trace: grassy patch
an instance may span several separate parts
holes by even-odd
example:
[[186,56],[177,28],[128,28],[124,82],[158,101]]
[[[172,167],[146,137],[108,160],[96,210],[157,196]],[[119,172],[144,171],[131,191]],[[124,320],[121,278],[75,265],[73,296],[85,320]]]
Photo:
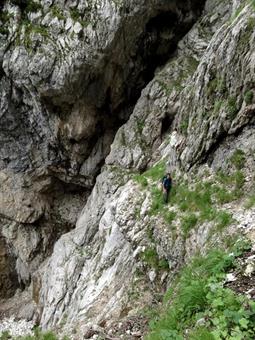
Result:
[[[226,203],[232,201],[233,201],[239,198],[244,194],[242,190],[243,187],[245,182],[245,177],[242,171],[238,170],[231,174],[226,174],[221,171],[218,172],[216,176],[216,180],[221,184],[224,186],[220,188],[219,187],[215,187],[216,193],[216,198],[219,204],[220,203]],[[236,161],[238,165],[236,166],[240,167],[240,161]],[[225,189],[225,194],[224,192]],[[226,200],[225,202],[223,201]]]
[[[198,256],[187,266],[182,271],[173,288],[170,288],[165,297],[163,307],[150,323],[150,331],[145,340],[180,339],[206,340],[217,339],[245,339],[250,340],[255,337],[254,323],[255,309],[255,303],[251,301],[245,296],[237,295],[229,289],[224,287],[222,282],[227,271],[234,266],[235,261],[235,257],[224,251],[218,250],[212,250],[204,257]],[[197,321],[203,319],[203,326],[199,325]]]
[[76,8],[71,8],[70,11],[70,15],[73,20],[74,21],[78,22],[84,27],[86,27],[89,23],[89,22],[83,19],[83,14],[79,12],[80,11]]
[[64,17],[63,10],[61,8],[56,5],[53,5],[51,8],[52,15],[55,17],[56,17],[60,20],[65,20],[65,15]]
[[144,176],[151,179],[153,181],[160,181],[163,177],[165,175],[166,169],[166,165],[165,161],[162,161],[156,164],[156,165],[152,167],[148,170],[143,173],[143,177]]
[[189,117],[187,116],[185,116],[180,125],[180,129],[181,133],[183,133],[185,136],[187,133],[187,132],[189,124]]
[[237,170],[241,170],[245,165],[246,157],[245,158],[245,153],[240,149],[236,149],[232,156],[231,155],[230,161],[235,167]]
[[166,208],[165,211],[163,213],[164,218],[167,223],[171,225],[174,220],[175,220],[176,216],[176,212],[167,210]]
[[231,214],[226,211],[219,211],[216,217],[216,229],[218,232],[222,232],[221,231],[232,223],[233,223],[233,219]]
[[146,263],[148,266],[153,268],[157,270],[165,269],[169,269],[169,267],[168,263],[166,259],[159,259],[159,257],[154,247],[149,247],[151,248],[147,248],[142,254],[141,252],[141,257],[142,261]]
[[141,175],[137,175],[137,174],[133,176],[133,179],[143,187],[144,187],[144,188],[148,186],[148,182],[147,178]]
[[244,8],[245,7],[245,3],[242,4],[237,8],[235,12],[230,19],[230,23],[232,23],[240,14]]
[[230,119],[234,119],[238,111],[237,103],[236,102],[236,98],[234,97],[229,97],[227,103],[227,109]]
[[248,209],[253,208],[251,207],[255,206],[255,194],[251,194],[248,198],[246,202],[245,203],[245,208]]
[[33,1],[34,0],[28,0],[26,6],[25,11],[28,13],[33,13],[37,12],[42,9],[42,7],[41,3]]
[[220,77],[217,75],[213,74],[212,77],[212,78],[207,84],[206,93],[208,97],[209,97],[215,94],[216,93],[222,95],[226,95],[227,93],[227,89],[226,82],[224,77]]
[[194,214],[190,214],[183,217],[181,222],[181,226],[184,233],[185,238],[186,237],[190,230],[194,228],[196,225],[198,221],[198,217]]

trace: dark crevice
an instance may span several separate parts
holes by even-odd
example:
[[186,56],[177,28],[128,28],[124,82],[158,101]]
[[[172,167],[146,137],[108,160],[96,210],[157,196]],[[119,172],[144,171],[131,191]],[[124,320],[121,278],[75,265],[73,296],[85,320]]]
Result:
[[12,296],[17,288],[20,288],[20,285],[18,281],[17,276],[15,269],[15,258],[11,253],[4,239],[0,233],[0,298],[8,298]]
[[173,119],[174,121],[174,117],[173,115],[169,115],[167,114],[163,119],[162,121],[161,134],[162,137],[167,134],[170,130],[172,125]]

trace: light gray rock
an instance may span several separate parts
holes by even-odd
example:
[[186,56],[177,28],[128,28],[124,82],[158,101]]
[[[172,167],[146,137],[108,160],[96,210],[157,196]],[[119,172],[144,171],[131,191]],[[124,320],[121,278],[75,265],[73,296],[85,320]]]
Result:
[[[140,1],[122,2],[96,1],[93,7],[86,1],[54,1],[55,10],[49,8],[50,2],[43,4],[45,17],[33,16],[33,21],[45,25],[51,37],[59,37],[54,43],[41,35],[31,34],[31,52],[25,46],[12,46],[2,54],[4,75],[1,79],[2,93],[1,97],[2,115],[6,117],[2,131],[7,140],[9,130],[17,137],[2,150],[1,166],[11,184],[2,184],[6,190],[0,210],[13,221],[1,230],[17,258],[16,265],[20,280],[27,281],[33,278],[33,297],[37,304],[41,324],[43,328],[59,326],[64,322],[77,328],[89,328],[91,324],[107,326],[125,313],[133,313],[153,300],[153,288],[171,281],[175,274],[198,250],[205,254],[212,225],[208,223],[201,224],[184,239],[179,215],[174,229],[162,217],[149,214],[151,194],[142,190],[132,175],[143,171],[162,158],[166,160],[169,169],[177,174],[205,162],[216,170],[225,166],[236,148],[241,147],[247,156],[246,176],[254,171],[253,144],[253,103],[246,103],[244,97],[247,91],[253,91],[254,58],[253,53],[254,37],[253,30],[254,15],[248,3],[237,17],[232,17],[239,5],[238,1],[207,1],[203,15],[184,38],[175,32],[184,23],[189,27],[197,15],[182,2]],[[56,242],[52,255],[35,271],[51,249],[48,245],[49,239],[43,229],[50,221],[71,227],[81,205],[82,194],[93,186],[93,182],[105,158],[105,164],[79,217],[75,229],[64,235]],[[246,228],[247,218],[252,224],[253,212],[225,205],[223,209],[231,209],[239,227]],[[152,249],[157,260],[165,260],[171,270],[166,272],[150,267],[145,255],[147,249]],[[158,68],[153,79],[154,66],[148,67],[157,53],[168,63]],[[39,221],[41,226],[36,232],[26,233],[23,224],[34,224]],[[179,25],[168,28],[169,21],[174,22],[173,13],[178,17]],[[9,102],[10,95],[19,108],[18,115]],[[17,199],[10,188],[17,180]],[[20,184],[25,182],[23,174],[27,174],[25,187],[19,194]],[[178,47],[173,56],[170,44],[176,45],[179,40]],[[48,249],[39,250],[39,259],[36,254],[39,244]],[[21,31],[21,40],[25,40],[25,27]],[[138,280],[139,271],[144,275],[143,282]],[[144,90],[140,92],[148,79],[152,79]],[[19,123],[24,130],[24,135],[19,134]],[[53,239],[58,238],[49,227]],[[171,42],[163,53],[166,41]],[[135,300],[132,296],[134,292],[139,294]],[[189,179],[189,174],[184,174],[183,179]],[[217,243],[217,235],[211,239]],[[40,220],[48,216],[45,223]],[[62,13],[67,21],[60,18]]]
[[[185,2],[139,1],[84,1],[54,1],[16,2],[8,0],[1,2],[0,31],[0,115],[1,119],[0,134],[0,212],[4,219],[31,226],[31,240],[35,232],[44,245],[44,249],[39,261],[35,253],[33,244],[29,247],[30,257],[34,255],[37,259],[24,260],[23,253],[17,242],[12,243],[13,238],[8,238],[8,243],[17,258],[20,279],[27,282],[35,267],[32,263],[39,263],[52,251],[52,245],[59,236],[74,227],[74,215],[78,215],[82,200],[84,204],[105,159],[110,150],[110,146],[117,130],[129,117],[142,89],[152,77],[158,62],[162,59],[166,60],[173,47],[188,30],[199,15],[202,5],[192,1]],[[50,233],[51,242],[45,247],[47,237],[42,236],[45,225]],[[142,152],[136,147],[135,155],[136,161]],[[160,22],[161,16],[163,21],[171,22],[170,28]],[[176,29],[185,22],[185,31]],[[150,62],[155,56],[155,62]]]
[[[185,259],[185,252],[191,255],[204,246],[208,235],[207,226],[202,226],[199,235],[194,234],[185,244],[180,232],[175,236],[162,219],[147,216],[141,221],[137,215],[137,207],[143,211],[140,217],[146,215],[150,198],[142,192],[137,185],[131,181],[127,182],[132,172],[144,170],[150,163],[163,156],[170,157],[174,149],[173,166],[180,164],[180,154],[186,141],[185,136],[175,129],[178,113],[183,110],[180,100],[183,87],[190,82],[200,59],[207,50],[207,46],[215,31],[209,27],[215,26],[220,30],[222,25],[229,17],[230,6],[219,5],[225,16],[210,20],[212,14],[208,12],[194,27],[181,43],[176,57],[157,73],[155,78],[144,90],[128,122],[117,132],[109,154],[106,159],[106,166],[99,176],[87,203],[80,216],[75,230],[61,238],[55,246],[53,256],[37,274],[40,284],[40,307],[42,311],[41,324],[46,328],[60,323],[65,312],[68,316],[68,323],[80,320],[97,323],[106,322],[119,317],[121,311],[128,303],[128,286],[130,286],[141,261],[139,254],[151,245],[146,232],[151,224],[154,228],[153,236],[157,245],[156,251],[159,257],[167,259],[174,273]],[[205,38],[201,25],[205,22],[209,30]],[[194,60],[190,60],[190,48],[194,56]],[[167,137],[170,132],[170,144]]]

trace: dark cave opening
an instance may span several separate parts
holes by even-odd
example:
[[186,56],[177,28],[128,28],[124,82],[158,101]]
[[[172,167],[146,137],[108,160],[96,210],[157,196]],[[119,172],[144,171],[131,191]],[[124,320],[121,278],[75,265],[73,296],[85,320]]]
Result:
[[190,29],[203,9],[205,0],[199,0],[195,8],[197,13],[188,18],[190,13],[186,6],[180,7],[178,11],[168,10],[170,11],[159,11],[145,24],[144,31],[138,38],[136,42],[135,52],[129,56],[129,60],[134,66],[133,70],[127,74],[123,69],[123,96],[116,107],[112,95],[114,89],[108,87],[105,98],[105,104],[101,109],[107,109],[111,117],[115,116],[119,117],[122,116],[122,120],[116,120],[116,130],[128,120],[141,94],[141,92],[154,77],[156,69],[163,66],[175,55],[178,43]]
[[161,125],[162,123],[161,132],[161,136],[163,136],[170,130],[172,123],[174,119],[174,116],[167,114],[163,119]]

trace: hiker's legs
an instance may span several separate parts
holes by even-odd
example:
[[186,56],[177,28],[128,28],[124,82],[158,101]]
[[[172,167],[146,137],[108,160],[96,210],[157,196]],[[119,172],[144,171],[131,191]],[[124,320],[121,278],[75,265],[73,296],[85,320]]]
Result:
[[163,198],[165,203],[168,203],[169,194],[169,190],[164,190],[163,194]]

